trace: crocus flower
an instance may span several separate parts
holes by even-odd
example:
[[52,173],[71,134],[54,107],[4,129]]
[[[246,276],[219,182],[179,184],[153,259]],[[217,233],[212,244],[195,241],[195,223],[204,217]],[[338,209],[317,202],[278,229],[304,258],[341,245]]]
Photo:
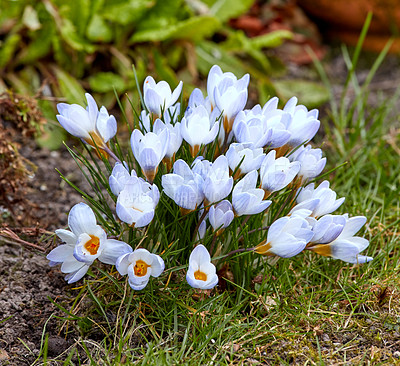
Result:
[[303,188],[299,189],[297,197],[297,204],[304,204],[306,201],[311,200],[318,199],[319,201],[315,208],[314,208],[312,212],[312,216],[316,218],[333,212],[344,202],[345,198],[336,199],[336,192],[329,188],[329,181],[323,181],[317,188],[313,188],[316,186],[312,183]]
[[229,166],[233,173],[237,169],[235,176],[235,178],[239,177],[243,174],[247,174],[249,172],[253,170],[257,170],[260,168],[261,164],[264,159],[265,155],[262,148],[253,148],[251,144],[241,143],[232,143],[226,153],[226,158],[227,156]]
[[131,177],[136,176],[137,176],[135,170],[132,170],[130,174],[126,167],[121,163],[117,162],[115,165],[109,178],[109,182],[110,188],[113,194],[117,196],[119,195],[119,194],[124,188],[127,183]]
[[132,252],[132,248],[124,242],[112,239],[108,239],[104,230],[96,223],[96,219],[94,214],[90,207],[84,203],[79,203],[72,208],[68,217],[68,225],[71,231],[62,229],[56,230],[56,234],[65,244],[60,245],[54,249],[47,255],[47,259],[50,260],[50,265],[61,264],[61,271],[67,274],[65,278],[70,284],[79,280],[84,276],[95,259],[107,264],[115,265],[118,257],[126,253]]
[[64,129],[72,135],[76,137],[80,138],[90,145],[95,146],[94,143],[100,148],[104,147],[107,142],[116,134],[117,128],[117,123],[115,117],[109,114],[104,106],[101,107],[99,111],[96,103],[92,96],[88,93],[85,94],[88,105],[86,109],[79,105],[75,104],[70,105],[65,103],[58,103],[57,108],[58,112],[57,119]]
[[346,216],[342,215],[326,215],[317,220],[311,217],[306,220],[311,224],[314,235],[310,242],[316,244],[326,244],[331,242],[335,240],[342,232],[346,224]]
[[277,191],[282,189],[292,182],[294,178],[297,174],[300,169],[300,162],[291,162],[285,157],[281,157],[275,160],[276,153],[275,150],[271,150],[264,159],[260,169],[261,185],[267,195],[272,192]]
[[150,277],[159,277],[164,270],[165,266],[164,262],[160,256],[151,253],[145,249],[141,248],[129,253],[128,253],[119,257],[116,264],[116,268],[121,275],[128,275],[129,284],[133,290],[141,290],[146,287]]
[[183,139],[189,143],[191,149],[192,157],[196,156],[199,151],[201,145],[206,145],[214,141],[218,133],[219,124],[216,120],[215,112],[210,116],[204,105],[200,105],[189,110],[185,115],[181,121],[181,132]]
[[258,245],[255,250],[258,254],[267,255],[275,255],[286,258],[295,256],[303,250],[314,235],[308,223],[305,219],[298,216],[293,216],[289,217],[285,216],[275,221],[268,230],[267,239]]
[[309,249],[321,255],[331,257],[335,259],[339,259],[346,262],[355,264],[360,263],[365,263],[370,261],[374,258],[358,254],[369,246],[369,242],[367,239],[355,236],[354,236],[366,222],[366,218],[364,216],[360,216],[349,218],[345,216],[347,221],[341,233],[335,240],[328,244],[320,244],[310,247]]
[[154,216],[156,206],[159,200],[159,191],[156,185],[152,185],[140,178],[136,177],[131,177],[125,186],[123,190],[119,193],[116,205],[116,213],[121,220],[132,226],[139,227],[143,227],[149,224],[152,220]]
[[179,159],[174,164],[173,169],[173,173],[162,175],[162,185],[164,193],[173,200],[174,200],[176,204],[186,210],[192,211],[196,209],[198,205],[200,205],[204,198],[203,187],[204,182],[202,177],[198,174],[192,171],[184,160]]
[[227,200],[223,200],[223,201],[211,206],[209,210],[209,221],[214,230],[218,230],[218,232],[223,229],[229,226],[234,218],[234,214],[233,212],[231,203]]
[[220,155],[212,164],[209,170],[208,175],[204,182],[203,191],[208,204],[214,203],[219,201],[227,197],[231,191],[233,186],[233,178],[229,174],[229,168],[227,159],[224,155]]
[[207,91],[212,105],[217,106],[224,116],[224,129],[228,135],[231,130],[234,120],[236,116],[246,105],[248,94],[249,74],[244,75],[241,79],[237,80],[236,76],[229,72],[223,73],[219,66],[215,65],[210,70],[207,81]]
[[311,179],[317,177],[321,173],[324,168],[326,164],[326,158],[322,158],[322,149],[313,149],[310,144],[305,147],[301,145],[294,153],[289,156],[289,161],[296,161],[300,162],[301,166],[299,171],[298,176],[302,177],[302,181],[303,183]]
[[257,214],[267,209],[272,202],[268,200],[263,200],[264,195],[264,191],[260,188],[256,188],[257,183],[258,175],[257,171],[253,170],[243,177],[235,186],[232,193],[232,203],[235,213],[237,216]]
[[153,130],[155,134],[160,135],[165,129],[168,130],[169,138],[169,142],[165,154],[165,158],[171,160],[179,149],[182,143],[181,125],[178,121],[174,124],[164,123],[159,119],[154,122]]
[[181,92],[182,88],[182,81],[181,80],[176,88],[172,93],[170,86],[166,81],[161,81],[156,83],[152,76],[147,76],[144,82],[144,97],[144,102],[149,112],[153,113],[158,116],[161,116],[162,112],[165,111],[177,101]]
[[286,118],[283,117],[282,120],[286,128],[291,134],[288,144],[293,147],[296,147],[305,142],[307,142],[313,138],[318,130],[320,125],[320,121],[318,119],[318,110],[314,109],[309,112],[306,107],[302,105],[297,105],[297,97],[292,97],[286,104],[283,110],[286,114]]
[[188,109],[192,110],[196,107],[200,106],[201,105],[206,108],[207,111],[209,115],[210,115],[212,111],[211,102],[208,96],[205,99],[202,92],[199,88],[195,88],[192,92],[189,98],[188,105]]
[[170,138],[168,129],[164,129],[157,134],[153,132],[149,132],[143,135],[141,131],[135,128],[131,136],[131,146],[133,153],[141,168],[143,173],[148,181],[152,183],[157,173],[159,164],[165,156],[169,145],[169,140]]
[[207,250],[204,246],[200,244],[193,250],[189,258],[189,266],[186,277],[187,281],[191,287],[195,288],[204,289],[210,289],[216,286],[218,282],[218,277],[216,273],[216,268],[211,262],[210,255]]

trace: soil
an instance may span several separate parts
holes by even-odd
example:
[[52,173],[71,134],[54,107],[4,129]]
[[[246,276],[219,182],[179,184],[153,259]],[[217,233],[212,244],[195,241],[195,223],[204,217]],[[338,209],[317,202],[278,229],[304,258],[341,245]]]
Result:
[[[74,162],[65,148],[52,152],[45,149],[40,149],[33,143],[19,140],[20,153],[37,167],[34,173],[27,177],[25,189],[27,193],[24,200],[16,202],[12,210],[0,201],[1,216],[8,217],[8,225],[3,224],[3,230],[10,230],[21,239],[38,245],[43,251],[36,250],[23,242],[2,233],[0,239],[0,365],[30,365],[38,358],[44,334],[49,334],[48,351],[49,356],[55,356],[68,350],[78,336],[72,330],[66,340],[60,332],[60,321],[55,317],[65,315],[53,303],[50,299],[59,302],[68,299],[71,287],[66,284],[58,267],[50,268],[45,256],[57,242],[51,234],[55,229],[67,226],[67,213],[73,205],[81,201],[80,195],[62,181],[56,168],[58,168],[73,181],[80,182],[82,178]],[[371,103],[375,103],[381,90],[389,96],[400,83],[400,71],[393,66],[398,64],[398,59],[389,57],[377,76],[376,82],[371,87]],[[343,81],[347,72],[341,57],[331,59],[330,66],[331,72],[336,78],[339,86]],[[293,64],[289,72],[299,77],[299,72],[308,73]]]

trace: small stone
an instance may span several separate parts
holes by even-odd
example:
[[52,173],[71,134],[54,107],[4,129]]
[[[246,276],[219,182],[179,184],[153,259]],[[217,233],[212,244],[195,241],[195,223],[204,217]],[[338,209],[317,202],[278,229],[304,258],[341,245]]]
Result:
[[400,358],[400,351],[396,351],[393,353],[393,357],[398,358]]
[[326,342],[330,341],[330,338],[328,334],[324,333],[322,336],[322,340]]
[[67,341],[63,338],[58,336],[50,336],[48,339],[48,351],[49,355],[54,356],[58,355],[65,351],[68,347]]

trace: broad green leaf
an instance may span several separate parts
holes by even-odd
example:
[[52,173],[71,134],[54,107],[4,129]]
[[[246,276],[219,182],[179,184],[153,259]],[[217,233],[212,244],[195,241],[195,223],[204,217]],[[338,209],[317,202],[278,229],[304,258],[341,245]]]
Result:
[[146,30],[137,32],[131,37],[130,42],[161,41],[171,39],[178,39],[199,40],[212,35],[221,25],[219,21],[214,17],[204,15],[204,16],[195,17],[176,23],[164,28]]
[[62,146],[63,142],[66,138],[66,131],[61,127],[49,124],[45,124],[42,132],[39,137],[36,138],[36,142],[40,147],[44,147],[50,150],[57,150]]
[[210,8],[210,14],[216,16],[222,23],[232,18],[234,18],[246,13],[248,9],[252,6],[255,0],[216,0]]
[[103,18],[99,14],[94,14],[89,23],[86,33],[88,39],[95,42],[112,42],[113,33],[111,28]]
[[68,103],[75,103],[82,104],[85,99],[85,92],[78,81],[70,75],[58,67],[54,65],[53,69],[56,75],[60,90],[62,96],[66,97]]
[[69,19],[64,19],[61,28],[61,34],[64,41],[68,44],[74,49],[78,51],[84,51],[88,53],[92,53],[95,51],[96,47],[92,44],[86,41],[85,39],[78,35],[77,31],[73,23]]
[[19,55],[17,60],[18,64],[26,64],[34,62],[50,53],[52,44],[52,39],[55,34],[55,31],[52,23],[47,23],[43,28],[34,33],[34,36],[30,43],[28,43],[26,47],[22,48]]
[[144,13],[155,4],[155,0],[138,0],[130,1],[124,0],[122,1],[108,1],[103,10],[103,14],[104,18],[112,21],[119,24],[126,25],[133,23],[141,19]]
[[287,30],[277,30],[266,34],[248,39],[252,48],[258,49],[267,48],[272,48],[280,46],[285,40],[293,38],[293,33]]
[[10,61],[14,54],[21,40],[21,36],[19,34],[15,33],[10,35],[9,35],[2,44],[0,42],[0,65],[1,69],[3,67]]
[[119,92],[125,91],[125,83],[123,79],[120,75],[110,72],[100,72],[96,74],[91,76],[90,76],[88,80],[91,88],[94,92],[104,93],[115,90],[114,88]]
[[158,75],[161,80],[165,80],[171,87],[173,90],[178,83],[177,78],[175,73],[169,66],[169,64],[167,59],[157,51],[154,52],[154,57],[156,70]]
[[304,104],[309,108],[315,108],[319,106],[328,101],[330,96],[329,92],[326,87],[321,84],[305,80],[283,80],[279,81],[274,81],[274,86],[279,96],[287,100],[294,96],[298,98],[300,104]]

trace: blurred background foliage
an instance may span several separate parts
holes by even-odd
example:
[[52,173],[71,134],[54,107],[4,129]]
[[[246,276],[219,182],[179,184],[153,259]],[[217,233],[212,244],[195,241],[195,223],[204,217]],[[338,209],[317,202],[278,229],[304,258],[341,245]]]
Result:
[[[229,20],[246,13],[256,0],[78,0],[67,2],[63,0],[0,0],[0,93],[10,88],[19,94],[36,96],[46,118],[54,121],[55,111],[55,101],[84,104],[84,91],[92,92],[99,103],[109,108],[115,107],[116,95],[128,94],[130,100],[137,101],[138,97],[132,65],[134,64],[140,85],[149,73],[159,80],[164,79],[174,88],[181,79],[185,82],[185,98],[195,86],[200,86],[212,65],[217,64],[225,71],[231,71],[240,77],[246,73],[250,73],[255,94],[249,98],[263,102],[273,95],[277,95],[284,99],[291,96],[294,90],[306,91],[310,98],[301,102],[313,107],[325,99],[326,93],[313,84],[295,83],[291,80],[272,83],[270,77],[283,72],[285,66],[279,60],[266,56],[265,49],[279,46],[286,40],[293,38],[293,33],[286,29],[271,30],[267,33],[249,37],[243,30],[231,27]],[[128,106],[128,98],[122,98],[124,106]]]

